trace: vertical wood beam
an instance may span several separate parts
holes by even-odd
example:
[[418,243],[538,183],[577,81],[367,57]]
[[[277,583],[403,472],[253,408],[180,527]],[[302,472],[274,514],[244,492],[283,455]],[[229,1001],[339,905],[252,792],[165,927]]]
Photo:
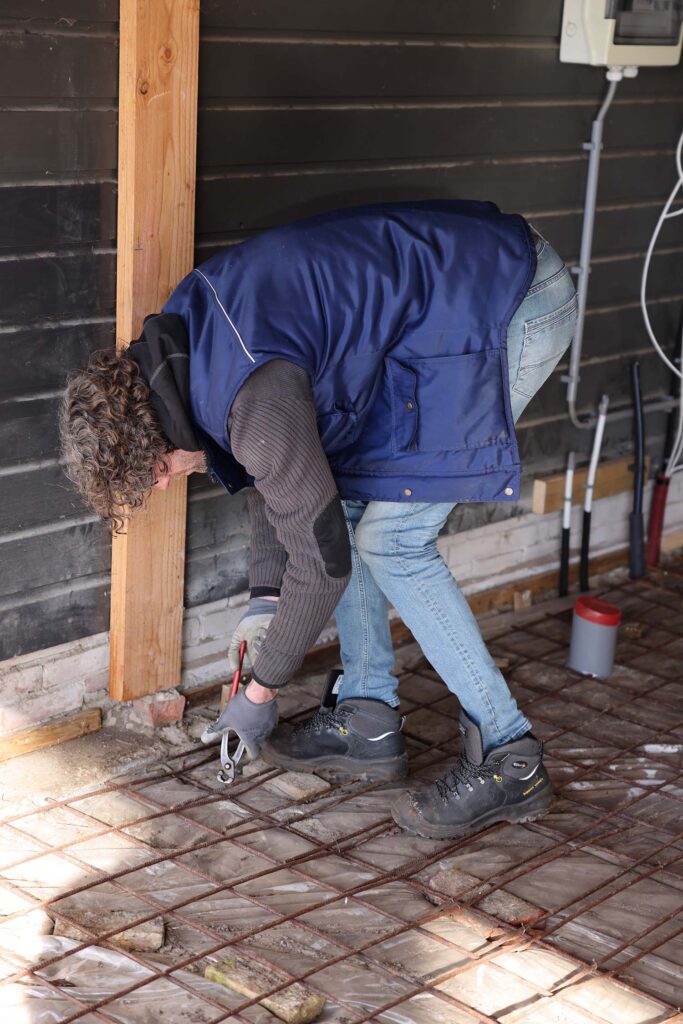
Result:
[[[120,0],[119,169],[117,287],[117,348],[124,348],[140,333],[145,315],[159,310],[181,278],[191,270],[193,263],[199,25],[199,0]],[[180,675],[184,572],[186,480],[182,477],[164,493],[153,493],[147,507],[129,521],[124,533],[113,538],[110,644],[110,695],[124,701],[177,685]]]

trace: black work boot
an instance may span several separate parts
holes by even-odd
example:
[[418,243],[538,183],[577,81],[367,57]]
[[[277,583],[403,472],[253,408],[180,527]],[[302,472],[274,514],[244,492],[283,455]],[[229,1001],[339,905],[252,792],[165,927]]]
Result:
[[552,785],[542,761],[542,743],[529,732],[517,740],[492,749],[484,758],[480,729],[461,711],[460,728],[464,736],[464,749],[457,760],[442,777],[422,790],[402,794],[392,808],[393,819],[404,829],[428,838],[461,838],[474,833],[497,821],[522,822],[540,817],[547,811],[552,801]]
[[404,740],[401,731],[403,721],[399,711],[380,701],[356,697],[336,702],[332,694],[334,680],[340,673],[331,673],[321,705],[310,718],[295,726],[284,723],[276,728],[262,748],[261,755],[267,763],[293,771],[318,772],[334,777],[376,780],[393,780],[405,777],[407,769]]

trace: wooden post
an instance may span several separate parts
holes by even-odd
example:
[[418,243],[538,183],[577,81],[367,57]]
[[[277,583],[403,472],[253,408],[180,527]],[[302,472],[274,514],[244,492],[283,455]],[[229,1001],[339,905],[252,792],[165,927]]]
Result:
[[[124,348],[140,333],[144,316],[159,310],[181,278],[191,270],[193,262],[199,21],[199,0],[120,0],[119,169],[117,295],[117,347]],[[147,507],[130,520],[124,533],[113,538],[110,649],[110,695],[116,699],[127,700],[174,686],[179,682],[183,607],[186,479],[176,480],[166,493],[153,493]]]

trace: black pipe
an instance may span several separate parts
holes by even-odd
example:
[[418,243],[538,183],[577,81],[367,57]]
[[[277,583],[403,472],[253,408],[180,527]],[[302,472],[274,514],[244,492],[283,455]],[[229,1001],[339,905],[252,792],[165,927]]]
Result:
[[584,509],[582,523],[582,530],[580,560],[579,583],[581,592],[585,592],[590,589],[589,576],[589,559],[590,543],[591,521],[591,512]]
[[638,361],[634,361],[631,367],[631,383],[634,407],[635,461],[633,508],[629,518],[630,549],[630,577],[634,579],[642,578],[645,574],[644,521],[642,506],[643,500],[644,470],[645,456],[644,423]]
[[570,530],[562,528],[561,537],[560,571],[559,576],[559,597],[567,596],[569,591],[569,567],[570,545]]

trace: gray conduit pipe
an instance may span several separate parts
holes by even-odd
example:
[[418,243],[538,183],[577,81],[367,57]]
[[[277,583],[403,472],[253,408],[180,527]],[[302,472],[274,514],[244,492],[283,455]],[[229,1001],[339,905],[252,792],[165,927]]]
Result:
[[572,343],[568,376],[564,379],[567,383],[567,400],[569,416],[574,426],[583,429],[593,425],[595,421],[594,415],[585,420],[579,420],[576,411],[576,405],[580,372],[580,365],[590,269],[600,161],[602,146],[603,129],[605,117],[612,103],[617,86],[622,77],[622,70],[609,69],[607,73],[609,83],[606,95],[597,116],[592,123],[591,138],[590,143],[584,143],[584,148],[589,151],[589,156],[580,252],[578,267],[572,269],[577,275],[577,289],[578,311],[575,333]]
[[[614,67],[607,70],[608,87],[604,100],[592,125],[590,142],[584,144],[584,148],[588,150],[589,156],[579,264],[571,270],[577,274],[577,289],[578,311],[576,328],[570,354],[569,374],[562,378],[567,384],[567,396],[568,414],[573,425],[581,430],[594,427],[597,421],[597,414],[591,414],[580,420],[576,411],[583,337],[590,269],[600,161],[601,156],[604,121],[613,100],[617,85],[623,77],[636,77],[638,69],[634,67],[618,68]],[[643,405],[643,413],[669,410],[678,404],[677,399],[669,397],[654,400]],[[632,416],[632,408],[611,411],[606,417],[611,421]]]

